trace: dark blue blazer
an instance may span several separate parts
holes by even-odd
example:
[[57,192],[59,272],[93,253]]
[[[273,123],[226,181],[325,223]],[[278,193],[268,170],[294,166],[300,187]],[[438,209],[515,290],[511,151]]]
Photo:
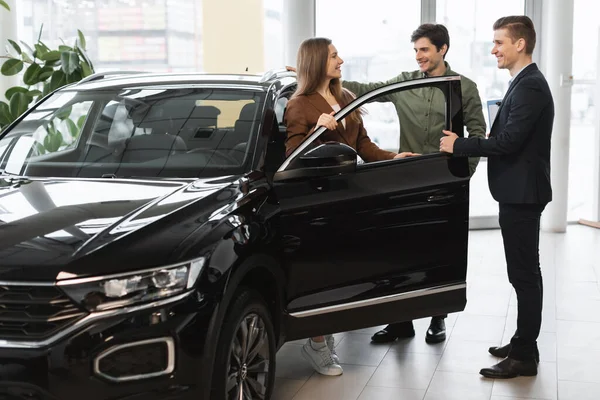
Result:
[[554,116],[554,104],[551,92],[545,78],[534,62],[522,70],[511,84],[500,106],[488,138],[458,138],[454,145],[454,156],[488,156],[488,179],[490,191],[495,200],[500,203],[521,204],[547,204],[552,198],[550,175],[551,138]]

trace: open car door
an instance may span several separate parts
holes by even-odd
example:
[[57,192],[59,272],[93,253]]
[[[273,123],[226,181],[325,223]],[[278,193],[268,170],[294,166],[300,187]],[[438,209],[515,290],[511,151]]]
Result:
[[[285,304],[288,340],[461,311],[466,306],[466,282],[469,202],[469,172],[467,159],[436,153],[408,158],[358,164],[356,152],[349,146],[338,143],[313,144],[327,130],[322,126],[308,137],[284,162],[274,176],[274,189],[280,208],[277,223],[283,248],[282,262],[288,275]],[[403,82],[381,87],[358,98],[335,115],[338,124],[360,106],[393,93],[431,86],[445,95],[446,128],[464,136],[460,76],[445,76]]]

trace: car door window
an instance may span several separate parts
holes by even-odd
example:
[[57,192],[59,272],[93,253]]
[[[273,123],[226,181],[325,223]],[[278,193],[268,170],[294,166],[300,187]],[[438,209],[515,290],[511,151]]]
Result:
[[[425,78],[391,84],[372,91],[358,98],[334,115],[339,123],[352,112],[361,107],[369,106],[384,97],[401,93],[407,103],[406,115],[400,115],[400,120],[404,117],[412,119],[414,125],[422,126],[422,131],[412,137],[422,146],[431,144],[430,128],[427,123],[429,111],[439,113],[445,120],[445,128],[449,129],[455,127],[454,131],[460,136],[464,136],[462,109],[462,101],[460,87],[460,76],[446,76],[442,77]],[[278,170],[282,171],[292,168],[298,168],[298,164],[293,162],[311,148],[311,144],[327,132],[326,128],[322,127],[316,130],[299,145],[284,162]],[[410,105],[411,97],[424,96],[424,90],[428,95],[430,99],[438,98],[436,109],[426,110],[423,116],[411,111]],[[369,130],[369,126],[365,122],[365,127],[369,136],[373,140],[374,136]],[[439,91],[435,97],[432,91]],[[390,162],[398,160],[379,161],[382,162]],[[392,149],[396,152],[400,149]],[[373,130],[377,131],[376,125]]]
[[397,111],[392,102],[381,103],[377,102],[371,102],[362,106],[365,111],[363,117],[363,123],[371,140],[381,148],[388,151],[398,152],[399,149],[401,130]]

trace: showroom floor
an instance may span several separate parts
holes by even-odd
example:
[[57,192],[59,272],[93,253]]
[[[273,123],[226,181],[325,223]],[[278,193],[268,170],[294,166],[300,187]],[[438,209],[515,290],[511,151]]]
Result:
[[540,249],[545,291],[543,324],[539,342],[541,358],[538,377],[496,381],[481,377],[477,371],[498,361],[486,352],[489,346],[507,342],[516,327],[516,305],[514,293],[507,280],[500,230],[471,231],[469,249],[468,302],[465,312],[450,315],[447,320],[448,336],[446,342],[436,345],[427,345],[423,339],[430,319],[415,320],[416,337],[385,345],[371,345],[369,338],[379,327],[337,334],[337,349],[344,371],[342,377],[324,377],[314,372],[301,356],[300,349],[303,341],[286,343],[277,355],[277,379],[273,400],[455,400],[506,400],[527,399],[600,400],[600,230],[578,225],[570,225],[566,234],[542,233]]

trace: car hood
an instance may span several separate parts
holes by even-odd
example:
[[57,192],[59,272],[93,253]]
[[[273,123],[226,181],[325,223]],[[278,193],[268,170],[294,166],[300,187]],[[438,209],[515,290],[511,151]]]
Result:
[[[75,179],[30,179],[7,183],[3,180],[4,186],[0,188],[0,281],[42,281],[55,280],[60,275],[78,276],[95,273],[89,269],[75,269],[70,266],[102,249],[106,253],[106,247],[125,238],[130,242],[137,232],[162,221],[192,204],[202,203],[200,207],[208,211],[217,208],[224,201],[214,202],[215,196],[235,182],[235,177],[191,180]],[[126,258],[128,247],[116,246],[112,255],[111,263],[118,263],[119,258]]]

